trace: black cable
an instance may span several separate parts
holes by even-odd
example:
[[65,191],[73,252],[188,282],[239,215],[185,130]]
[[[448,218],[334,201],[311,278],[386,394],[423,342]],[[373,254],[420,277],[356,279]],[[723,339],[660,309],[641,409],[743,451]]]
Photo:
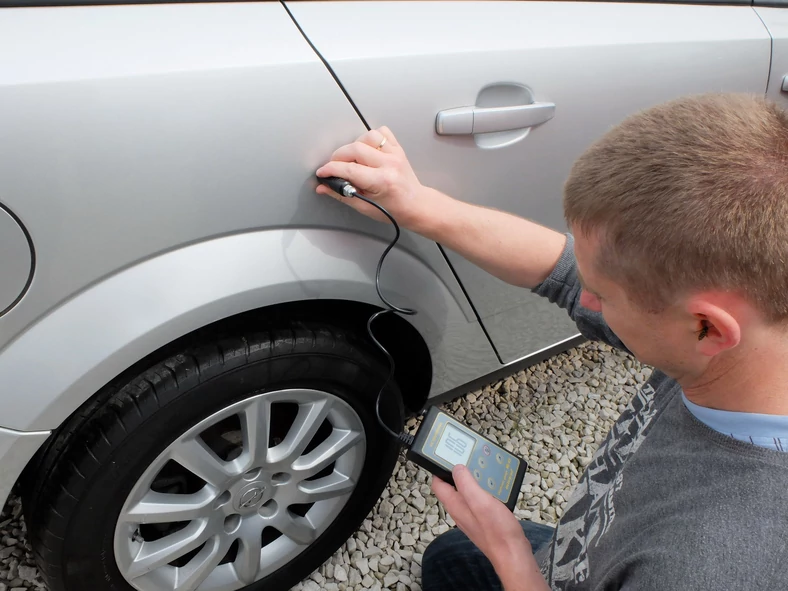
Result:
[[398,433],[391,429],[382,419],[380,412],[380,404],[381,396],[385,388],[394,376],[396,368],[395,361],[393,357],[374,335],[372,325],[376,319],[388,313],[398,313],[406,315],[415,315],[416,311],[412,309],[399,307],[392,304],[383,296],[380,286],[380,277],[382,266],[386,256],[399,240],[401,233],[399,226],[393,216],[381,205],[363,196],[356,191],[353,196],[375,207],[389,219],[395,230],[395,237],[382,254],[379,260],[376,271],[376,290],[379,297],[388,309],[378,311],[370,317],[367,323],[367,330],[370,337],[377,346],[387,356],[390,366],[389,376],[383,384],[376,398],[375,409],[378,421],[387,432],[405,445],[411,445],[414,437],[407,433]]
[[382,394],[389,382],[393,379],[396,367],[394,358],[375,336],[372,330],[372,323],[378,318],[388,313],[398,313],[406,315],[416,315],[416,311],[412,309],[399,307],[392,304],[383,296],[380,285],[380,278],[382,266],[386,256],[397,243],[401,234],[400,228],[394,217],[381,205],[360,194],[358,190],[347,181],[338,177],[332,177],[322,178],[318,177],[319,181],[327,186],[337,193],[348,198],[357,198],[374,207],[387,217],[395,229],[395,237],[383,252],[379,260],[376,271],[376,289],[379,299],[389,308],[375,313],[367,321],[367,330],[370,337],[375,344],[386,356],[390,365],[389,375],[381,387],[376,399],[375,408],[377,420],[387,433],[398,440],[402,444],[408,446],[412,445],[414,437],[406,432],[399,433],[391,429],[383,420],[380,414],[380,401]]

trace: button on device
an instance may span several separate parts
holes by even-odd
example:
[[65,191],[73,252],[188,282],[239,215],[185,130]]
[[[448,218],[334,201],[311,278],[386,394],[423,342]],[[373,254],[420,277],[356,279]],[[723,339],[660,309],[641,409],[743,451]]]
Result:
[[499,453],[496,454],[496,459],[499,464],[503,464],[503,458],[501,454]]
[[481,468],[484,469],[486,466],[486,461],[484,458],[480,457],[478,459],[478,463]]
[[481,474],[479,470],[477,469],[478,470],[474,470],[474,477],[478,480],[482,479],[481,478]]
[[487,482],[488,486],[490,489],[494,489],[495,487],[495,482],[492,478],[488,478]]

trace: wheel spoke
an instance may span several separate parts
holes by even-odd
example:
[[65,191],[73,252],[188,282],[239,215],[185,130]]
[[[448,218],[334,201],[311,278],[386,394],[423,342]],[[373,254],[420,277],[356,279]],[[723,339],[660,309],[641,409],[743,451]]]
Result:
[[201,520],[192,522],[183,529],[166,536],[157,540],[143,542],[137,554],[125,573],[127,578],[132,579],[137,578],[151,571],[177,559],[198,547],[211,535],[207,520]]
[[149,491],[130,509],[120,516],[120,520],[141,524],[164,523],[190,521],[202,517],[208,517],[213,510],[214,495],[208,490],[204,489],[199,492],[192,494],[168,494]]
[[311,544],[317,538],[317,533],[315,529],[307,518],[291,514],[288,510],[280,510],[272,521],[271,525],[281,532],[281,533],[297,543],[303,545]]
[[291,463],[302,454],[313,438],[330,411],[331,403],[328,398],[321,398],[316,400],[300,404],[298,413],[284,440],[274,448],[269,450],[268,459],[272,464],[284,461]]
[[257,400],[243,411],[241,418],[241,425],[243,437],[243,446],[245,458],[245,467],[247,468],[253,465],[261,465],[266,462],[270,430],[271,402],[267,397]]
[[199,438],[193,438],[176,443],[172,450],[172,459],[208,483],[216,488],[222,488],[232,475],[228,462],[224,462]]
[[213,536],[194,558],[185,566],[178,569],[177,581],[173,591],[195,591],[219,564],[229,548],[231,541],[226,536]]
[[335,472],[331,474],[313,481],[304,481],[299,483],[297,491],[293,497],[292,503],[312,503],[337,497],[350,493],[354,488],[356,483],[350,478],[338,472]]
[[363,434],[359,431],[343,429],[334,429],[328,438],[307,454],[293,461],[292,469],[305,477],[311,476],[318,473],[340,457],[351,448],[363,440]]
[[240,544],[234,566],[238,578],[246,585],[252,584],[256,579],[261,567],[261,554],[262,550],[261,527],[255,527],[253,523],[248,523],[242,529],[240,533]]

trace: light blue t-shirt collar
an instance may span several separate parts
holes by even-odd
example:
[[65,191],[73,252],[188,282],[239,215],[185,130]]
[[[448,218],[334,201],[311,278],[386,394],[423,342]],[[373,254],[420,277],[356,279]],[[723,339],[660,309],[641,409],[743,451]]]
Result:
[[714,430],[734,438],[779,451],[788,451],[788,416],[728,411],[708,408],[692,403],[682,391],[682,399],[688,410],[700,421]]

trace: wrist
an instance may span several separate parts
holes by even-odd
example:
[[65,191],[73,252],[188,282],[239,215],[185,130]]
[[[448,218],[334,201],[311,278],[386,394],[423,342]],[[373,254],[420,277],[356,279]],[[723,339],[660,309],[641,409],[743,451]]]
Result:
[[414,194],[411,213],[403,226],[409,230],[433,240],[440,242],[441,228],[445,225],[447,214],[447,208],[454,199],[430,187],[420,186]]
[[539,566],[531,551],[530,543],[526,549],[511,550],[491,561],[505,591],[549,591],[549,587],[541,573]]

